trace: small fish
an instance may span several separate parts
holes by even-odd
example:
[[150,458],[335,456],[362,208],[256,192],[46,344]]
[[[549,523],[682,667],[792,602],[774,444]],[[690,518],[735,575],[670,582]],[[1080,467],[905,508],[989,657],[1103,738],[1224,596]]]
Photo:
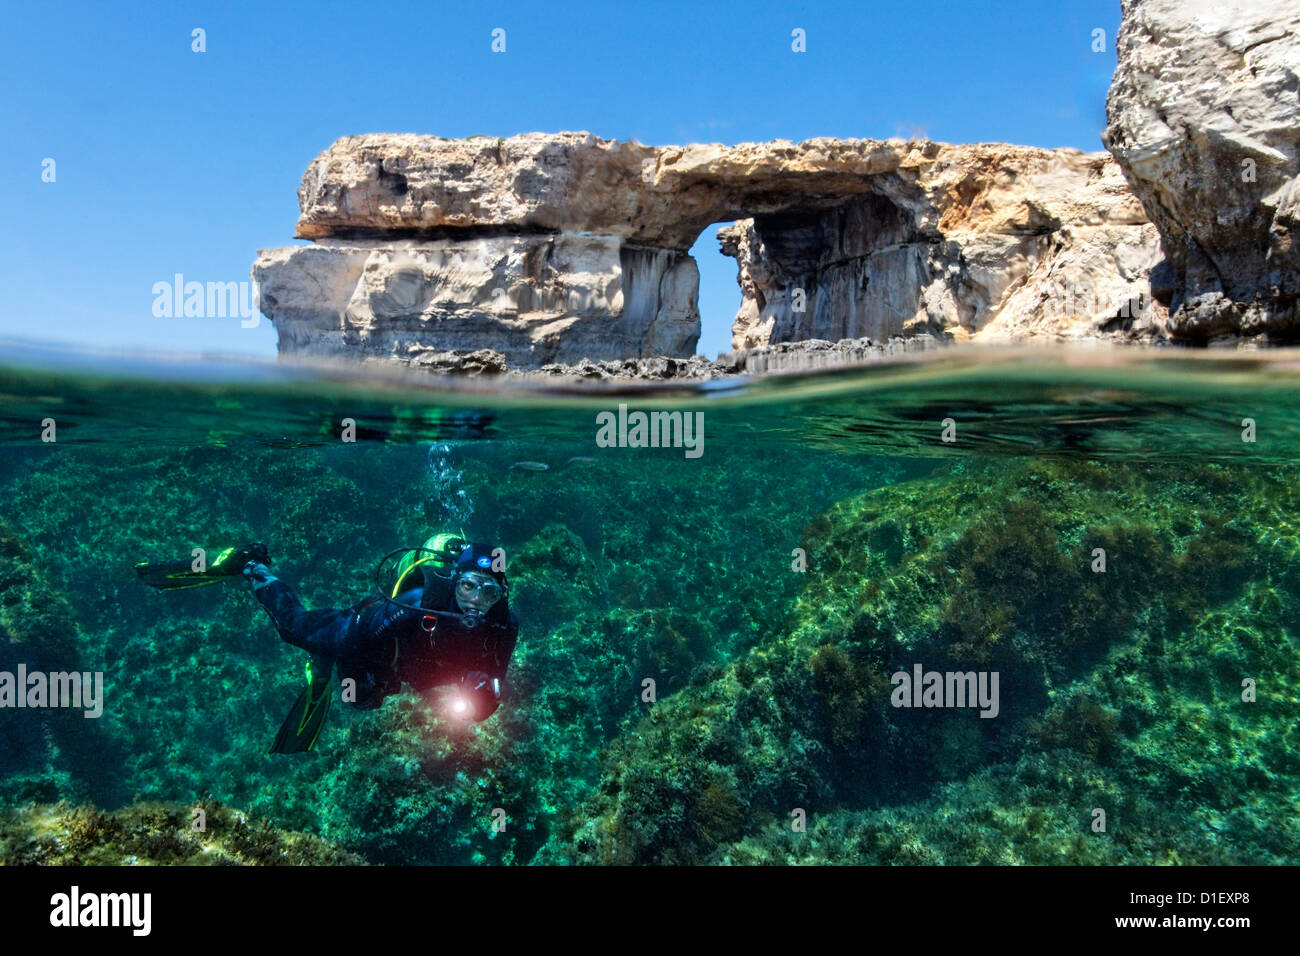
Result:
[[565,466],[571,465],[577,463],[594,463],[599,462],[597,458],[589,456],[575,456],[565,461]]
[[550,466],[545,463],[536,461],[519,461],[510,466],[510,470],[517,469],[531,471],[548,471]]

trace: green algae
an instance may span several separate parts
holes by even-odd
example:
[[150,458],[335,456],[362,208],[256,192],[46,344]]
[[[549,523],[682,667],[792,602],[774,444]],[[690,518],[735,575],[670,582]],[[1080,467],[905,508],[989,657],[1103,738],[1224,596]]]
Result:
[[[1292,629],[1295,599],[1279,589],[1296,574],[1296,541],[1262,555],[1254,540],[1295,506],[1295,474],[1202,467],[1175,470],[1028,462],[993,465],[874,491],[839,504],[809,526],[810,584],[794,603],[782,637],[756,647],[707,687],[687,688],[610,748],[606,779],[580,825],[548,847],[546,858],[593,862],[1113,863],[1156,862],[1278,863],[1294,859],[1297,846],[1290,797],[1300,784],[1293,748],[1300,687]],[[986,722],[973,713],[903,710],[887,707],[889,674],[916,661],[956,668],[995,666],[1002,673],[1002,715]],[[729,820],[716,833],[701,836],[698,806],[733,800],[742,807],[750,834],[734,841]],[[1262,673],[1260,699],[1242,701],[1242,680]],[[817,821],[802,835],[789,826],[796,807]],[[1107,569],[1094,571],[1093,547],[1107,549]],[[1108,812],[1106,832],[1090,828],[1096,808]]]
[[90,805],[32,804],[0,812],[0,865],[74,865],[78,866],[155,865],[219,866],[224,865],[361,865],[363,859],[310,835],[279,830],[264,820],[253,821],[239,811],[212,801],[201,801],[192,807],[152,803],[139,803],[110,813]]

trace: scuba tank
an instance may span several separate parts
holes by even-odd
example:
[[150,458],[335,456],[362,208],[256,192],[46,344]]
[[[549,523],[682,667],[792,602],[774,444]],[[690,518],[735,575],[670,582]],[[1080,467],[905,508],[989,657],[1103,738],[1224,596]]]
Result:
[[[376,568],[374,579],[378,595],[363,603],[367,605],[379,599],[391,606],[405,610],[419,612],[432,624],[434,618],[444,617],[456,619],[469,628],[481,622],[480,616],[441,609],[451,603],[451,587],[457,560],[470,543],[463,532],[459,535],[444,533],[433,535],[417,548],[398,548],[381,558]],[[424,589],[420,606],[410,605],[396,599],[400,593],[420,585]],[[385,566],[400,555],[391,587],[385,579]]]
[[[415,580],[409,580],[417,570],[421,573],[419,587],[437,590],[438,584],[449,585],[452,571],[459,556],[469,542],[463,532],[459,535],[448,533],[436,534],[427,539],[419,548],[406,550],[397,566],[395,582],[388,597],[396,598],[399,593],[417,585]],[[394,553],[390,553],[384,560],[391,558]]]

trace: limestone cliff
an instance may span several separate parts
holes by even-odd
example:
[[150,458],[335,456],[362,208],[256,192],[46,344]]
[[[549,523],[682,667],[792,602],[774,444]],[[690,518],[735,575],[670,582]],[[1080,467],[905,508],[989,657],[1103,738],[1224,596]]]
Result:
[[756,216],[719,232],[723,253],[738,258],[743,304],[733,326],[733,345],[738,348],[809,339],[883,338],[922,332],[962,339],[1157,337],[1166,311],[1152,296],[1149,274],[1162,258],[1158,237],[1107,154],[998,145],[954,146],[926,143],[892,175],[873,178],[871,191],[823,212]]
[[1123,0],[1117,67],[1107,101],[1108,125],[1103,137],[1161,235],[1172,269],[1172,331],[1178,338],[1203,340],[1217,335],[1268,333],[1279,341],[1295,337],[1300,325],[1300,245],[1295,241],[1300,202],[1300,11],[1294,0],[1242,0],[1229,4],[1211,0]]
[[688,251],[706,225],[736,220],[723,235],[723,251],[737,257],[743,298],[732,339],[737,348],[809,339],[874,338],[923,333],[941,337],[1160,335],[1165,312],[1152,300],[1148,272],[1162,259],[1156,233],[1107,155],[992,144],[950,145],[926,141],[817,139],[796,143],[648,147],[579,133],[531,134],[496,140],[379,134],[341,139],[310,164],[299,192],[299,235],[315,245],[261,252],[253,270],[262,309],[278,326],[282,352],[378,354],[408,361],[431,350],[497,350],[514,367],[693,354],[699,332],[697,268]]

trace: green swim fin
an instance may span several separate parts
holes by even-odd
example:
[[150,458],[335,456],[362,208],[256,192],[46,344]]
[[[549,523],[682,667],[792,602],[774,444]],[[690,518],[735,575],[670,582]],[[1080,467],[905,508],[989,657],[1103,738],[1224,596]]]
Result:
[[178,590],[209,586],[238,577],[248,560],[255,560],[264,564],[270,564],[270,557],[264,544],[252,544],[239,548],[227,548],[219,552],[214,560],[199,570],[195,568],[198,558],[170,561],[141,562],[135,565],[136,574],[143,583],[160,590]]
[[295,753],[311,751],[320,735],[330,708],[333,662],[314,657],[306,665],[307,686],[297,700],[280,728],[270,749],[270,753]]

